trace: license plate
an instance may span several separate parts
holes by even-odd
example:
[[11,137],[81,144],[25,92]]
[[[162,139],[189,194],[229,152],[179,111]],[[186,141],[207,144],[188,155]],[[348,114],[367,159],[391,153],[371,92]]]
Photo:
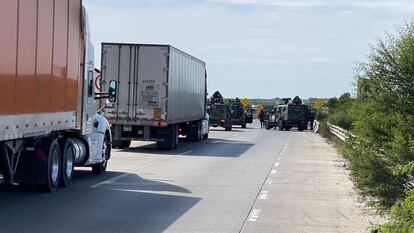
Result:
[[126,132],[131,132],[132,130],[132,126],[123,126],[123,131]]

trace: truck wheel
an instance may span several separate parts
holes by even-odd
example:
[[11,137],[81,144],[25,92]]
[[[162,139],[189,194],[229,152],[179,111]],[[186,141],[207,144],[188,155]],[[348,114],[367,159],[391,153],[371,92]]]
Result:
[[192,142],[196,142],[200,141],[202,137],[201,126],[200,122],[196,122],[195,125],[191,125],[190,128],[190,133],[189,138]]
[[74,174],[74,168],[75,152],[74,143],[71,139],[67,139],[66,141],[65,139],[61,145],[63,145],[62,156],[62,161],[61,178],[60,183],[62,187],[68,187],[70,183],[73,178]]
[[178,145],[178,141],[177,143],[178,137],[178,131],[176,127],[177,126],[172,126],[166,131],[162,132],[162,137],[164,141],[162,142],[157,142],[156,144],[159,150],[174,150]]
[[179,144],[179,136],[178,127],[176,126],[171,127],[173,128],[172,130],[174,131],[172,131],[174,146],[173,144],[173,149],[177,149]]
[[244,128],[246,128],[246,123],[243,123],[241,127]]
[[204,140],[208,139],[209,135],[210,134],[204,134],[203,137]]
[[110,157],[111,150],[111,146],[108,138],[106,134],[105,134],[103,143],[102,152],[102,156],[104,159],[104,161],[100,163],[92,165],[92,173],[95,174],[102,174],[106,171],[107,165],[107,163]]
[[47,192],[52,192],[57,190],[59,184],[61,172],[61,152],[59,144],[57,140],[55,140],[49,145],[51,146],[46,147],[46,150],[48,150],[47,158],[46,175],[46,182],[42,187],[43,190]]

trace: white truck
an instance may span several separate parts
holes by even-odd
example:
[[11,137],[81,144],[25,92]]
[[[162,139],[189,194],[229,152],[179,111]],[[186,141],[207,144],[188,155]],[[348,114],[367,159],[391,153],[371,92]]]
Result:
[[206,64],[202,61],[169,45],[134,44],[114,43],[103,43],[101,55],[102,60],[101,65],[103,90],[108,90],[108,84],[112,81],[116,81],[119,86],[115,103],[110,108],[106,108],[104,114],[112,124],[113,146],[117,148],[128,148],[132,140],[156,141],[159,148],[170,150],[177,148],[179,141],[179,135],[184,135],[192,141],[197,141],[208,137],[208,123],[206,111],[207,83]]
[[[0,93],[1,102],[0,107],[0,183],[9,184],[29,183],[41,186],[45,191],[54,191],[60,186],[68,186],[73,177],[75,166],[92,167],[92,171],[97,174],[104,173],[111,154],[111,132],[108,120],[96,112],[96,103],[94,89],[94,50],[91,42],[87,17],[81,0],[38,1],[26,0],[24,1],[2,1],[0,9],[0,85],[2,89]],[[110,85],[112,93],[102,93],[99,98],[108,98],[114,101],[117,84],[114,80]]]

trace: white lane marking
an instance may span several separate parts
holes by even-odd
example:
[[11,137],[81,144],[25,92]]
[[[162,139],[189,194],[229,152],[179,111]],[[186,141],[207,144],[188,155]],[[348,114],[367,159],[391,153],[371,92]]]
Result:
[[211,142],[214,144],[222,142],[222,140],[217,140],[215,141]]
[[280,163],[276,162],[275,162],[274,166],[276,167],[280,165]]
[[112,188],[109,190],[124,192],[142,193],[153,194],[173,195],[175,196],[190,197],[194,195],[190,193],[182,193],[170,191],[160,191],[142,190],[126,189],[122,189]]
[[268,198],[268,191],[261,191],[259,195],[259,199],[262,200],[267,200]]
[[273,175],[274,174],[276,174],[277,170],[274,169],[269,173]]
[[241,134],[233,134],[232,137],[236,137],[240,135]]
[[278,156],[277,161],[280,161],[281,159],[281,157],[279,157]]
[[190,150],[179,154],[180,155],[187,155],[193,152],[194,151]]
[[99,183],[89,187],[92,188],[96,188],[102,185],[108,184],[112,184],[116,182],[118,180],[128,176],[132,174],[124,173],[126,174],[123,174],[113,178],[107,180]]
[[249,218],[249,222],[250,221],[256,222],[258,220],[261,210],[259,209],[253,209],[251,214]]

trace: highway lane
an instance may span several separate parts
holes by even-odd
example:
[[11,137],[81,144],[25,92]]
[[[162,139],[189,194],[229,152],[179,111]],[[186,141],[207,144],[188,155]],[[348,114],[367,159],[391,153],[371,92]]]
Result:
[[[175,151],[158,151],[152,143],[133,142],[132,147],[126,150],[114,150],[107,173],[101,176],[93,176],[87,168],[77,170],[75,179],[70,187],[50,194],[38,193],[26,188],[1,189],[0,194],[0,232],[108,232],[241,232],[278,232],[277,229],[282,229],[286,232],[294,227],[277,228],[272,222],[284,224],[276,219],[275,211],[279,211],[274,203],[277,199],[273,199],[267,204],[263,201],[264,190],[277,163],[284,164],[283,154],[295,157],[295,151],[286,152],[290,142],[298,144],[300,140],[308,140],[317,136],[310,132],[294,132],[268,131],[260,129],[257,122],[246,129],[235,128],[230,133],[218,128],[211,131],[210,139],[197,143],[191,143],[181,139],[179,149]],[[267,190],[266,197],[284,191],[284,195],[298,191],[282,186],[276,186]],[[301,172],[298,164],[291,160],[285,167],[286,171],[293,169],[297,172]],[[301,148],[306,151],[315,150],[313,143],[307,148]],[[297,182],[301,181],[285,178],[284,182]],[[285,202],[284,211],[290,202]],[[294,201],[285,197],[284,201]],[[298,207],[291,210],[297,211]]]

